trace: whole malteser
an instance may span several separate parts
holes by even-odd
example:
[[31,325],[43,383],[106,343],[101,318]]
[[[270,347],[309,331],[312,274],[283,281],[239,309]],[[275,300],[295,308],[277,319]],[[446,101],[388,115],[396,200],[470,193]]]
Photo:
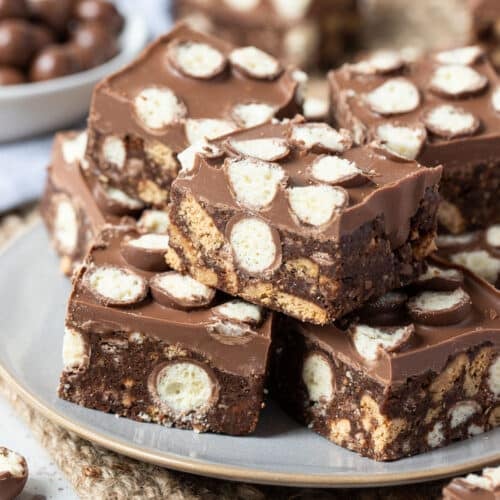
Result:
[[53,79],[75,73],[82,69],[80,65],[79,58],[74,48],[69,44],[50,46],[42,50],[35,58],[31,66],[29,76],[31,81],[41,81]]
[[5,66],[0,66],[0,86],[14,85],[24,83],[26,82],[26,78],[24,74],[20,70],[13,67]]
[[115,56],[118,52],[118,45],[114,36],[103,25],[96,23],[80,23],[73,33],[71,39],[73,43],[81,49],[79,52],[82,58],[82,63],[85,68],[91,68],[103,63]]
[[37,53],[46,47],[55,43],[56,41],[56,35],[51,29],[46,26],[40,25],[32,25],[32,35],[34,40],[35,50]]
[[95,22],[101,24],[112,32],[116,34],[122,30],[124,22],[123,18],[117,9],[112,3],[102,0],[80,0],[77,4],[75,10],[75,15],[76,19],[86,22]]
[[26,18],[29,14],[27,6],[25,0],[0,0],[0,19],[13,18]]
[[0,21],[0,65],[7,65],[19,67],[23,67],[30,61],[35,49],[34,39],[32,33],[32,25],[28,22],[24,20],[14,20],[8,20]]
[[61,34],[66,32],[68,24],[71,19],[74,7],[75,0],[26,0],[28,5],[29,10],[32,16],[42,21],[55,31]]

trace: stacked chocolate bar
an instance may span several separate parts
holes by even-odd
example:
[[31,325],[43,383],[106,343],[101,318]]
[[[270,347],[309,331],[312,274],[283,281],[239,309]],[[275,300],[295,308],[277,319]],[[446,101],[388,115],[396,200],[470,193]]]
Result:
[[[331,73],[332,109],[341,127],[306,120],[299,115],[303,75],[254,47],[236,48],[181,26],[149,47],[133,64],[102,82],[95,90],[87,134],[67,133],[58,135],[42,210],[65,271],[74,270],[63,348],[64,368],[58,393],[63,399],[144,422],[237,435],[251,433],[257,424],[267,384],[274,398],[296,419],[337,444],[377,460],[392,460],[429,450],[487,431],[500,424],[500,297],[498,291],[464,268],[434,256],[440,192],[466,229],[497,223],[500,123],[496,107],[496,75],[475,47],[435,55],[431,61],[408,63],[381,54]],[[498,228],[492,226],[478,237],[493,259],[498,249]]]

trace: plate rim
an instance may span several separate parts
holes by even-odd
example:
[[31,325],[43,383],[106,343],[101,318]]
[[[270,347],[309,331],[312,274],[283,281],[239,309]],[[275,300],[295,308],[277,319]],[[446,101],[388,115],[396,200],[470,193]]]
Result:
[[[408,484],[436,480],[477,470],[500,462],[500,452],[490,457],[477,459],[458,465],[443,466],[426,471],[383,473],[375,475],[365,474],[336,474],[332,475],[318,474],[296,474],[284,472],[272,472],[261,469],[249,469],[244,467],[209,463],[187,457],[182,457],[167,451],[148,451],[133,443],[109,436],[101,432],[96,432],[85,425],[75,421],[63,413],[53,408],[16,378],[0,361],[0,376],[22,399],[48,419],[67,430],[106,449],[140,461],[192,474],[233,481],[281,486],[324,488],[333,487],[350,487],[354,488]],[[38,217],[29,224],[8,242],[0,252],[0,258],[17,244],[21,243],[24,237],[43,224]]]

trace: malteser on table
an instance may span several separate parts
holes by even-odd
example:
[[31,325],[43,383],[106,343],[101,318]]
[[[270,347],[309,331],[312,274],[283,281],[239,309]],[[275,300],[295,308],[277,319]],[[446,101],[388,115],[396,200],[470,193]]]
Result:
[[142,213],[137,227],[143,232],[166,232],[168,221],[167,212],[156,210],[143,210],[144,204],[139,200],[132,198],[122,191],[108,186],[102,186],[86,174],[88,163],[83,159],[88,137],[86,133],[73,131],[57,134],[54,141],[52,156],[40,209],[54,247],[61,258],[61,270],[69,276],[86,255],[94,237],[107,224],[118,224],[135,225],[137,216]]
[[158,234],[142,235],[136,232],[117,227],[104,229],[75,278],[67,315],[63,352],[64,366],[59,389],[60,397],[86,407],[113,413],[136,420],[204,431],[239,435],[252,432],[256,426],[263,403],[264,380],[266,375],[274,318],[257,306],[229,298],[185,275],[169,270],[163,258],[169,237]]
[[288,328],[282,328],[276,342],[271,386],[275,396],[294,417],[334,443],[376,460],[392,460],[424,452],[482,433],[500,425],[500,294],[492,287],[465,270],[446,266],[443,261],[430,261],[428,270],[410,287],[393,291],[370,303],[335,325],[320,327],[289,321]]
[[459,265],[463,266],[489,282],[500,290],[500,224],[490,226],[484,230],[459,234],[460,235],[443,234],[439,234],[436,240],[438,249],[437,254],[441,257]]
[[322,123],[305,123],[300,117],[291,121],[278,122],[235,133],[214,141],[196,156],[182,153],[182,172],[173,185],[169,232],[172,251],[167,254],[167,260],[174,269],[188,272],[203,283],[305,321],[323,325],[353,310],[369,299],[411,282],[423,270],[423,258],[433,251],[438,201],[437,187],[442,169],[426,169],[411,161],[403,162],[387,159],[370,147],[351,147],[352,139],[346,130],[338,131]]
[[178,173],[177,154],[189,146],[240,128],[245,128],[268,121],[273,117],[292,116],[299,110],[301,97],[299,83],[306,78],[303,73],[284,67],[280,61],[253,47],[236,48],[220,40],[191,30],[184,25],[179,25],[173,31],[157,40],[133,63],[101,82],[95,89],[89,117],[89,142],[87,154],[93,174],[102,183],[106,183],[149,205],[162,206],[166,204],[171,183]]
[[24,488],[28,478],[28,466],[24,457],[13,451],[0,446],[0,500],[12,500],[18,497]]
[[500,88],[500,80],[479,46],[471,46],[431,54],[409,63],[395,53],[388,52],[385,56],[373,56],[354,64],[349,64],[329,73],[332,101],[332,112],[338,124],[352,131],[356,142],[362,144],[374,142],[383,151],[394,158],[415,159],[427,167],[444,166],[440,190],[443,200],[439,215],[440,223],[451,232],[457,233],[474,228],[483,228],[489,224],[500,222]]
[[500,497],[500,466],[483,469],[482,474],[470,474],[465,477],[453,479],[443,490],[443,500],[498,500]]
[[195,28],[218,35],[237,45],[254,45],[274,55],[285,59],[302,67],[313,68],[319,65],[328,68],[346,58],[347,53],[356,47],[360,28],[359,3],[354,0],[333,1],[327,0],[175,0],[173,9],[175,18],[185,20]]

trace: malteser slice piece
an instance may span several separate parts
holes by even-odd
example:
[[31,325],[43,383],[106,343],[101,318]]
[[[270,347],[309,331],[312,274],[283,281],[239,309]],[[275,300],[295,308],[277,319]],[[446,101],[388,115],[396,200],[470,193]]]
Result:
[[460,270],[452,268],[444,269],[433,265],[429,265],[425,273],[419,276],[419,277],[415,283],[420,287],[428,290],[441,291],[452,291],[463,285],[463,274]]
[[259,306],[239,300],[233,300],[217,307],[213,309],[213,313],[218,316],[227,319],[253,325],[261,324],[262,318],[262,310]]
[[151,292],[156,301],[168,307],[189,309],[208,306],[213,300],[215,296],[215,290],[201,283],[186,275],[171,271],[153,276],[150,282]]
[[488,83],[488,79],[471,67],[462,65],[445,65],[437,68],[431,78],[430,83],[430,88],[435,92],[446,96],[457,97],[462,97],[476,93],[484,89]]
[[230,120],[208,119],[188,119],[185,126],[186,134],[188,141],[193,144],[209,139],[213,139],[231,132],[237,128]]
[[21,493],[27,481],[28,475],[28,466],[24,457],[17,453],[5,447],[0,447],[0,499],[5,500],[12,500],[18,497]]
[[53,235],[57,248],[64,254],[73,254],[77,249],[79,228],[76,208],[67,196],[61,194],[52,200],[55,206],[55,214],[53,222]]
[[483,49],[477,45],[472,45],[474,46],[463,47],[455,49],[439,52],[434,57],[439,63],[449,65],[473,65],[484,53]]
[[170,62],[180,71],[186,75],[194,78],[209,79],[214,77],[221,73],[225,68],[227,61],[225,56],[218,50],[206,43],[201,43],[188,40],[179,40],[170,44],[168,51]]
[[291,210],[296,217],[303,223],[313,226],[321,226],[331,221],[334,215],[338,213],[347,206],[349,199],[348,193],[343,188],[326,185],[311,185],[313,186],[294,187],[287,189],[288,198]]
[[66,327],[64,332],[63,343],[63,357],[64,369],[66,373],[77,373],[84,372],[88,367],[90,359],[90,347],[83,334],[72,328]]
[[326,402],[331,400],[334,395],[334,375],[329,361],[325,356],[317,352],[313,352],[307,356],[304,362],[302,370],[302,378],[307,389],[309,400],[315,402]]
[[282,139],[255,139],[239,141],[233,139],[227,141],[232,150],[244,156],[249,156],[263,161],[272,162],[282,159],[289,154],[290,150],[287,142]]
[[376,144],[381,146],[390,154],[397,159],[399,158],[409,160],[415,160],[422,149],[427,136],[424,126],[418,125],[411,126],[392,123],[387,123],[378,126],[376,130],[377,139]]
[[384,83],[366,95],[365,98],[367,103],[374,112],[384,115],[388,115],[406,113],[414,110],[420,105],[420,93],[416,86],[410,81],[404,78],[394,78]]
[[291,126],[290,140],[295,144],[315,152],[324,152],[341,153],[352,147],[352,136],[345,130],[338,131],[326,124],[320,123],[308,123],[306,124],[299,124]]
[[338,156],[329,155],[325,155],[317,158],[312,164],[310,168],[310,174],[312,179],[324,183],[335,185],[340,185],[346,187],[351,187],[360,185],[366,182],[367,178],[365,174],[354,162]]
[[88,140],[87,132],[85,131],[77,133],[74,134],[68,133],[68,136],[63,139],[61,145],[61,149],[64,160],[67,164],[78,162],[82,162],[84,158]]
[[146,296],[148,292],[148,286],[145,280],[139,275],[127,269],[113,266],[97,266],[89,269],[86,273],[84,281],[89,291],[99,300],[106,305],[130,305],[135,304],[143,300]]
[[140,231],[144,233],[152,233],[163,234],[167,232],[169,225],[169,217],[167,211],[157,210],[144,210],[142,214],[137,223],[137,226]]
[[475,250],[467,250],[454,253],[450,255],[450,260],[454,263],[465,267],[489,282],[494,284],[498,283],[498,278],[500,274],[500,259],[490,254],[489,250],[483,249],[479,249]]
[[164,256],[169,247],[169,238],[167,234],[147,233],[136,238],[123,241],[121,252],[123,256],[128,263],[137,268],[153,272],[160,272],[168,269]]
[[435,326],[440,326],[452,324],[460,322],[469,314],[472,304],[469,295],[461,287],[451,291],[424,291],[413,297],[408,302],[408,311],[413,320],[420,323]]
[[273,118],[276,112],[275,107],[265,103],[251,102],[253,103],[239,104],[233,107],[231,115],[234,120],[240,127],[247,128],[257,126],[269,121]]
[[213,145],[208,143],[204,140],[200,140],[194,143],[183,151],[177,155],[177,157],[181,167],[180,173],[184,175],[188,175],[194,170],[197,154],[206,158],[216,158],[222,156],[223,153],[221,149]]
[[480,123],[478,119],[473,114],[468,112],[463,109],[456,106],[446,104],[435,107],[428,111],[424,116],[423,120],[428,130],[433,133],[444,138],[449,139],[463,136],[472,135],[478,130]]
[[230,62],[243,73],[250,77],[260,79],[267,79],[271,80],[277,78],[282,71],[282,67],[278,60],[258,48],[251,46],[235,49],[229,55]]
[[393,72],[402,68],[406,62],[398,51],[386,50],[379,50],[372,54],[366,59],[354,64],[349,64],[349,70],[356,73],[368,75],[375,74],[384,74]]
[[286,175],[283,169],[278,165],[250,158],[229,160],[225,167],[227,171],[228,178],[236,199],[242,205],[251,209],[260,210],[266,207],[272,202],[276,195],[280,185],[284,183]]

